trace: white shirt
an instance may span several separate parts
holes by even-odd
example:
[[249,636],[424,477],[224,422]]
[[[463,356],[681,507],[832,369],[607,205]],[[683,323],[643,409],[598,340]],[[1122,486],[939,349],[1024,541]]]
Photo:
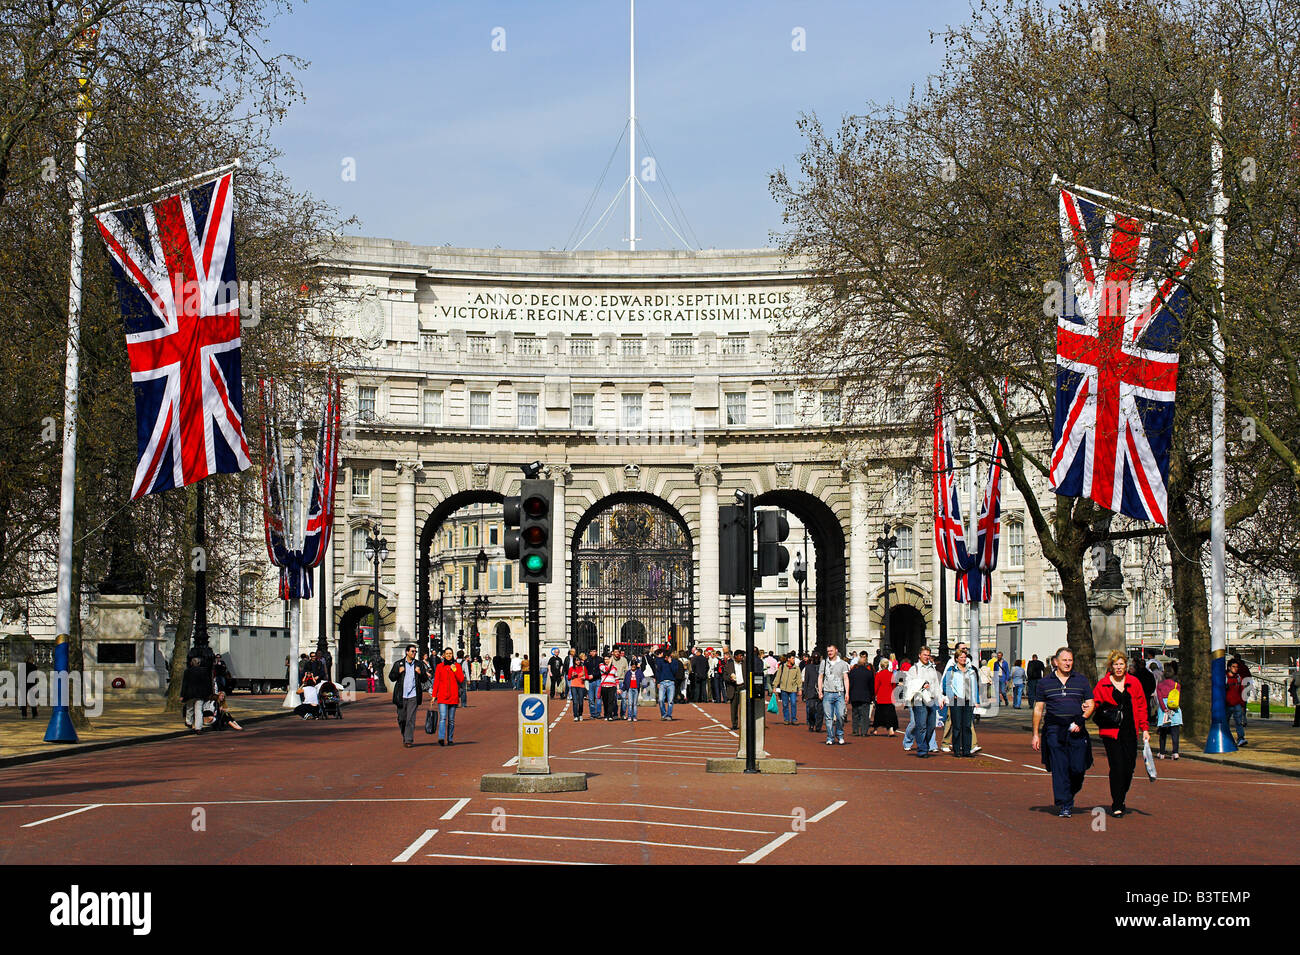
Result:
[[314,706],[318,705],[319,693],[319,686],[315,683],[305,685],[301,688],[302,694],[302,702],[307,705]]
[[522,662],[521,658],[515,657],[512,658],[510,667],[512,672],[520,672],[522,668]]

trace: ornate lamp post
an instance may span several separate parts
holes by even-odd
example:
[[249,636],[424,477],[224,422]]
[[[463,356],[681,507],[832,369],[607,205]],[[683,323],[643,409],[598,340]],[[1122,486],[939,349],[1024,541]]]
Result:
[[796,581],[798,594],[797,625],[797,636],[798,652],[801,659],[804,652],[805,641],[804,630],[804,608],[805,586],[807,578],[807,566],[802,552],[796,555],[793,572],[793,576]]
[[479,623],[482,618],[486,616],[489,606],[489,599],[484,595],[475,597],[470,656],[474,657],[480,655],[480,644]]
[[379,590],[380,568],[388,555],[388,547],[386,539],[379,535],[379,528],[377,524],[371,523],[371,536],[366,539],[365,546],[368,558],[374,566],[373,615],[373,628],[375,643],[375,656],[378,664],[377,685],[382,692],[384,688],[382,643],[380,637]]
[[898,551],[897,538],[890,533],[890,526],[887,522],[883,527],[883,536],[879,537],[875,543],[876,554],[884,562],[884,610],[883,643],[882,650],[886,653],[890,652],[891,647],[890,636],[890,599],[889,572],[890,562]]
[[467,606],[468,602],[465,594],[462,590],[458,601],[459,611],[459,621],[457,645],[458,650],[463,650],[465,645],[464,642],[465,623],[467,616]]
[[437,612],[438,618],[438,634],[436,650],[440,654],[444,646],[445,632],[445,613],[444,604],[446,588],[446,581],[445,577],[440,577],[439,582],[439,589],[438,608]]

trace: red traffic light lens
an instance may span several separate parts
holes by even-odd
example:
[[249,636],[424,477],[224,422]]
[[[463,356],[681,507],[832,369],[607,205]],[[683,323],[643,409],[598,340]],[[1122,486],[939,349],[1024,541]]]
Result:
[[534,547],[543,545],[546,542],[547,536],[545,529],[538,526],[531,526],[524,531],[521,538],[530,546]]
[[534,519],[542,517],[547,513],[547,503],[544,497],[536,496],[527,498],[522,505],[525,514]]

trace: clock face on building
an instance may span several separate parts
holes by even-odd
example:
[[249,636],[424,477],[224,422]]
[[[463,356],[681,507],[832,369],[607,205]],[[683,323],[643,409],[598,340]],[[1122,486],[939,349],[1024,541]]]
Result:
[[357,336],[367,348],[377,348],[383,343],[385,327],[385,317],[383,304],[376,297],[368,296],[360,304],[357,314]]

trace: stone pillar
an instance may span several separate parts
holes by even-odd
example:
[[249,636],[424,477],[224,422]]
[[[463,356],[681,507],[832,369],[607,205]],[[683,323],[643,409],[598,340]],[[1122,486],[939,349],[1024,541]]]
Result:
[[871,649],[869,627],[869,598],[870,594],[869,541],[870,537],[867,476],[861,467],[847,467],[851,495],[849,559],[849,610],[848,639],[854,652],[864,649]]
[[396,631],[392,636],[394,646],[403,646],[416,640],[418,601],[417,597],[416,562],[417,543],[415,529],[415,489],[417,474],[422,468],[420,462],[397,462],[396,522],[395,535],[395,585],[392,592],[396,595]]
[[699,613],[696,623],[696,632],[692,635],[696,642],[715,643],[720,642],[719,542],[718,487],[722,470],[716,465],[695,466],[695,476],[700,492],[699,589]]
[[[549,476],[554,482],[554,507],[552,557],[552,581],[545,587],[542,632],[543,663],[548,655],[547,647],[567,647],[570,641],[566,624],[566,596],[569,580],[568,559],[571,542],[566,507],[566,487],[572,476],[571,468],[561,464],[548,467]],[[527,634],[525,626],[524,638],[526,642]]]
[[1097,678],[1105,672],[1107,655],[1114,650],[1126,650],[1125,632],[1127,600],[1119,559],[1108,551],[1106,569],[1094,582],[1090,590],[1088,600],[1094,647]]

